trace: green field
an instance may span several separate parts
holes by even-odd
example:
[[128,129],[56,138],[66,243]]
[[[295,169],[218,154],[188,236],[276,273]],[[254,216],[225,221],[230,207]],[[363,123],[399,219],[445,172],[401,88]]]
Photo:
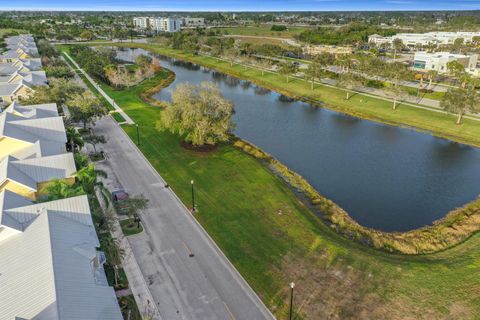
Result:
[[[437,254],[412,257],[389,255],[345,239],[330,230],[301,202],[285,183],[276,176],[260,161],[229,145],[224,145],[211,154],[201,155],[181,149],[179,136],[155,130],[155,122],[162,110],[142,101],[138,96],[142,91],[155,85],[167,76],[166,71],[128,90],[116,91],[104,85],[104,90],[140,125],[141,150],[186,204],[190,202],[189,181],[195,179],[199,212],[196,217],[267,305],[281,320],[286,318],[288,303],[288,282],[296,282],[296,310],[301,314],[300,318],[321,319],[336,316],[341,319],[405,319],[409,317],[417,319],[474,319],[480,317],[480,302],[477,297],[480,292],[480,235],[475,235],[461,245]],[[132,139],[136,139],[135,127],[123,126]]]
[[245,26],[237,27],[215,28],[211,30],[217,30],[224,34],[232,35],[253,36],[269,37],[282,38],[291,38],[307,29],[307,27],[290,27],[285,31],[271,31],[271,25],[261,25],[259,26]]

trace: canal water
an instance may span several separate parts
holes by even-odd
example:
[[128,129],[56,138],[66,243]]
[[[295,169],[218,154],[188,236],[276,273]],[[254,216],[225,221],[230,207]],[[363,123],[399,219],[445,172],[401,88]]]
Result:
[[[154,96],[158,100],[170,100],[170,91],[180,83],[188,82],[194,84],[212,80],[219,86],[224,96],[235,104],[235,114],[233,119],[236,124],[235,134],[257,145],[308,180],[320,193],[340,205],[361,225],[387,231],[405,231],[431,224],[435,220],[441,218],[451,210],[475,199],[480,194],[480,149],[438,138],[406,128],[394,127],[360,119],[291,99],[248,82],[190,63],[159,56],[160,64],[176,73],[176,79],[171,85]],[[149,54],[141,49],[123,49],[118,51],[118,58],[131,62],[138,54]]]

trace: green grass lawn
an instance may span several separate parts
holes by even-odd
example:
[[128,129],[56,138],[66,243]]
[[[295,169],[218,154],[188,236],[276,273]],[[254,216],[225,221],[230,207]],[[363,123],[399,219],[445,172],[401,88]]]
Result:
[[111,112],[113,113],[110,113],[115,120],[120,123],[124,122],[126,121],[122,115],[120,113],[116,112]]
[[124,235],[127,236],[128,236],[140,233],[143,231],[143,228],[141,224],[140,225],[138,228],[136,223],[133,218],[127,218],[129,219],[120,220],[120,225]]
[[351,99],[345,100],[345,90],[320,85],[316,85],[314,90],[310,90],[310,84],[303,80],[294,79],[287,83],[285,77],[275,73],[267,73],[263,76],[258,70],[237,65],[231,67],[229,62],[222,61],[215,58],[190,54],[177,50],[150,44],[137,44],[127,43],[120,46],[143,48],[156,53],[178,58],[193,62],[245,79],[250,80],[262,86],[293,97],[310,99],[314,101],[322,102],[328,108],[363,118],[394,125],[405,125],[422,130],[428,131],[437,136],[480,147],[480,122],[464,118],[462,125],[455,125],[456,116],[416,108],[400,104],[396,111],[392,110],[392,103],[387,101],[358,94],[354,95]]
[[281,38],[292,38],[296,35],[308,29],[307,27],[290,27],[285,31],[271,31],[271,25],[261,25],[259,26],[242,26],[238,27],[216,28],[211,29],[214,30],[218,30],[224,35],[226,31],[228,35],[258,36],[270,37]]
[[[281,319],[285,319],[288,311],[288,282],[296,282],[295,306],[302,318],[315,319],[337,316],[341,319],[404,319],[408,317],[418,319],[476,319],[480,317],[480,302],[478,298],[480,285],[480,235],[476,234],[460,245],[436,254],[419,256],[402,256],[383,253],[341,237],[324,224],[303,204],[286,184],[276,176],[260,161],[229,145],[223,145],[211,154],[201,155],[182,149],[179,136],[155,130],[155,122],[162,110],[142,101],[138,96],[142,91],[155,85],[168,75],[164,72],[126,91],[116,91],[104,85],[104,90],[139,124],[142,141],[140,148],[153,165],[186,204],[190,201],[189,181],[194,178],[196,185],[198,212],[196,217],[271,310]],[[134,141],[137,133],[133,126],[123,125],[124,129]]]

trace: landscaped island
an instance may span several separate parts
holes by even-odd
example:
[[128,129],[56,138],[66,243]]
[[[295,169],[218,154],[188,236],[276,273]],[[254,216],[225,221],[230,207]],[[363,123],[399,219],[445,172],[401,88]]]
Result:
[[[414,257],[386,254],[343,238],[322,222],[295,194],[290,187],[261,162],[230,144],[221,145],[215,152],[199,155],[180,146],[181,137],[165,132],[158,132],[154,125],[162,110],[143,101],[141,95],[160,81],[172,77],[168,70],[162,70],[156,76],[126,90],[115,90],[107,85],[101,86],[139,125],[142,142],[140,148],[152,164],[162,175],[184,202],[188,203],[190,195],[188,185],[191,179],[195,179],[198,195],[198,219],[271,310],[280,318],[287,313],[288,282],[295,280],[297,287],[298,312],[306,318],[325,318],[338,313],[344,318],[402,318],[409,316],[416,318],[431,317],[475,318],[480,309],[475,293],[480,283],[480,271],[475,264],[480,255],[476,248],[480,243],[480,237],[476,233],[465,243],[436,254]],[[123,126],[131,138],[136,139],[135,127]],[[336,208],[327,200],[320,199],[318,205]],[[252,152],[253,148],[237,142],[237,146]],[[303,183],[295,178],[292,182]]]

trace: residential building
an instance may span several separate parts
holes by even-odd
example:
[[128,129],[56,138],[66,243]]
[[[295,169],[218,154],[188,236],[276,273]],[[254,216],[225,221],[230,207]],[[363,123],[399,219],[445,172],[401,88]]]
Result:
[[56,104],[48,104],[32,106],[20,106],[16,103],[12,103],[4,112],[0,113],[0,159],[5,157],[11,155],[18,159],[24,159],[34,157],[42,157],[66,153],[65,144],[67,141],[63,120],[56,111]]
[[36,201],[45,195],[45,187],[53,180],[62,180],[71,185],[75,183],[75,175],[76,169],[74,159],[72,153],[64,153],[62,154],[44,157],[36,157],[19,160],[11,156],[4,157],[0,162],[0,191],[8,190],[31,200]]
[[134,27],[141,29],[147,29],[152,27],[154,18],[152,17],[134,17],[133,20]]
[[176,32],[181,30],[182,21],[181,19],[173,18],[167,17],[169,18],[153,17],[134,17],[133,22],[135,27],[141,29],[149,29],[154,30],[158,32]]
[[93,225],[87,195],[47,202],[35,203],[8,190],[0,192],[0,277],[0,320],[25,319],[44,319],[55,320],[66,319],[89,320],[121,320],[122,317],[113,288],[109,286],[104,271],[105,255],[96,249],[100,245]]
[[447,73],[448,71],[447,64],[452,61],[456,61],[462,64],[467,72],[474,73],[477,68],[478,55],[476,54],[467,55],[459,54],[454,54],[447,52],[437,52],[433,53],[423,52],[415,52],[414,58],[413,69],[421,71],[425,71],[434,70],[440,73]]
[[6,82],[0,83],[0,105],[3,104],[3,105],[13,103],[11,102],[17,101],[21,98],[26,98],[35,92],[31,85],[22,80],[18,82],[12,83]]

